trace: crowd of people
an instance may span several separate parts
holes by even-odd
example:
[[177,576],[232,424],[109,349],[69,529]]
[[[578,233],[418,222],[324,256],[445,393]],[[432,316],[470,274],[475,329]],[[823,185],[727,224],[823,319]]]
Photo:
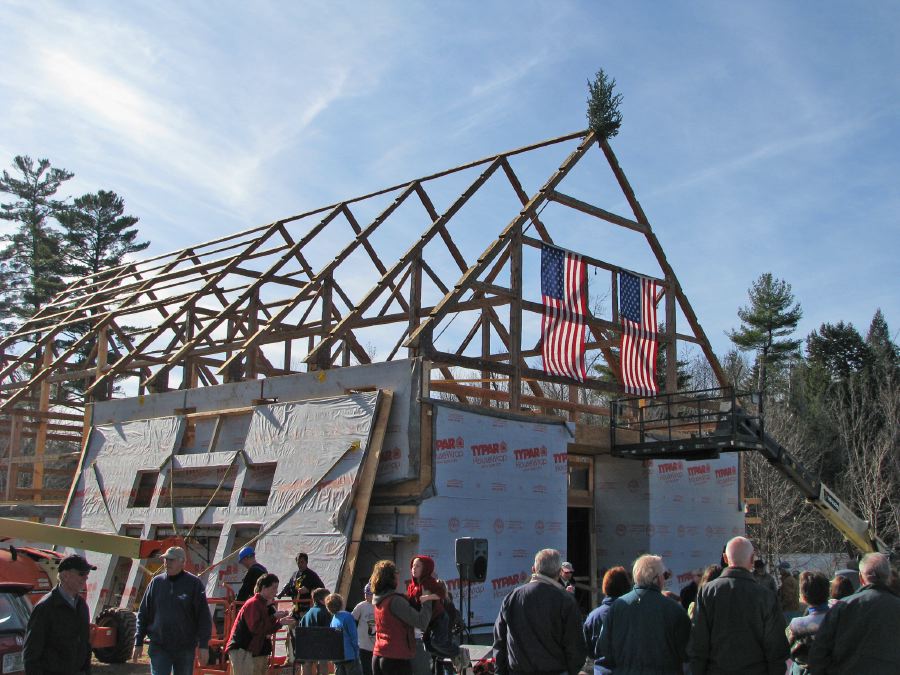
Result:
[[779,587],[755,561],[754,545],[742,536],[728,541],[721,565],[712,565],[697,575],[680,596],[666,591],[667,571],[662,557],[644,554],[634,561],[630,576],[623,566],[614,567],[605,572],[602,584],[603,600],[581,624],[580,609],[558,580],[562,564],[558,552],[549,549],[537,552],[531,582],[514,590],[504,601],[494,627],[495,672],[499,675],[534,673],[579,673],[585,656],[594,661],[594,674],[723,675],[819,675],[897,675],[900,671],[900,598],[893,587],[888,557],[880,553],[868,553],[859,564],[860,589],[854,593],[843,576],[831,582],[820,572],[804,571],[796,581],[787,571]]
[[[493,627],[492,667],[496,675],[577,675],[592,660],[594,674],[750,675],[833,674],[897,675],[900,671],[900,598],[892,588],[889,558],[876,552],[864,556],[859,567],[860,588],[856,593],[846,577],[830,580],[819,572],[805,571],[796,580],[784,569],[780,586],[757,563],[753,543],[737,536],[726,544],[721,565],[709,565],[679,595],[666,590],[669,573],[661,556],[645,554],[635,559],[630,573],[619,565],[603,574],[601,603],[584,618],[574,596],[573,569],[554,549],[542,549],[535,556],[531,579],[505,596]],[[247,572],[237,596],[241,603],[225,647],[234,675],[259,675],[267,671],[273,634],[284,625],[295,631],[294,642],[303,640],[303,629],[328,627],[340,631],[341,651],[331,657],[336,675],[411,675],[418,648],[416,630],[440,669],[458,667],[459,641],[454,627],[460,620],[430,557],[418,554],[410,562],[408,586],[401,588],[401,573],[393,561],[383,560],[375,564],[361,602],[348,612],[342,595],[328,591],[302,552],[296,556],[297,570],[279,591],[280,580],[257,561],[252,547],[243,547],[237,557]],[[186,557],[183,548],[171,547],[162,556],[165,570],[152,578],[139,606],[133,659],[140,659],[146,639],[152,675],[187,675],[193,672],[195,657],[202,666],[208,661],[212,622],[202,581],[184,569]],[[88,574],[96,568],[79,555],[70,555],[59,564],[59,585],[35,606],[25,638],[25,673],[90,673],[88,613],[83,594]],[[326,661],[304,660],[303,675],[327,675]],[[292,610],[275,610],[279,596],[293,600]]]

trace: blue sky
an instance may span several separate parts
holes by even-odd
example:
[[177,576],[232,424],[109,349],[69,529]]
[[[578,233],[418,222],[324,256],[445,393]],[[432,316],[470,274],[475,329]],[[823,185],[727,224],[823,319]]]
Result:
[[[900,328],[900,300],[897,293],[900,185],[900,3],[892,2],[294,2],[7,2],[0,4],[5,63],[0,71],[0,163],[6,168],[17,153],[46,158],[76,174],[65,194],[111,189],[122,195],[155,253],[165,252],[584,127],[586,81],[600,66],[616,78],[625,124],[611,143],[717,352],[723,352],[750,283],[766,270],[790,282],[803,307],[802,336],[825,321],[851,320],[863,333],[878,306],[895,332]],[[568,244],[600,259],[617,260],[617,251],[597,250],[589,239]],[[599,189],[593,202],[628,216],[626,204]]]

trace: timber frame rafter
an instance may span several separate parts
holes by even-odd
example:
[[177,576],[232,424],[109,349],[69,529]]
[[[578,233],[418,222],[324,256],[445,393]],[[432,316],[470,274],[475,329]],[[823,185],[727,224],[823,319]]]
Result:
[[[541,215],[547,205],[642,235],[657,261],[665,330],[660,339],[666,354],[665,390],[677,390],[677,342],[698,344],[721,382],[725,379],[707,339],[610,145],[584,131],[526,146],[214,240],[76,280],[0,343],[0,416],[8,420],[30,415],[36,419],[65,404],[70,415],[92,400],[108,399],[117,390],[134,395],[412,357],[423,357],[432,367],[428,388],[467,403],[570,416],[603,412],[579,391],[622,393],[618,384],[594,377],[582,382],[547,374],[540,367],[540,339],[527,343],[523,321],[541,313],[541,302],[526,298],[523,252],[553,241],[554,223]],[[589,152],[600,152],[632,213],[621,215],[568,194],[565,180]],[[588,265],[611,274],[611,317],[587,316],[589,353],[618,377],[617,275],[623,268],[581,252]],[[491,221],[478,228],[497,234],[479,253],[471,249],[472,230],[453,230],[461,215],[488,190],[503,190],[514,208],[490,210]],[[528,193],[513,165],[529,154],[569,148],[541,187]],[[438,206],[442,180],[471,180],[442,211]],[[13,447],[22,425],[11,424],[6,492],[15,491]],[[420,232],[400,253],[395,241],[415,226]],[[676,311],[687,321],[682,333],[676,331]],[[445,336],[456,317],[466,317]],[[370,280],[368,291],[358,284]]]

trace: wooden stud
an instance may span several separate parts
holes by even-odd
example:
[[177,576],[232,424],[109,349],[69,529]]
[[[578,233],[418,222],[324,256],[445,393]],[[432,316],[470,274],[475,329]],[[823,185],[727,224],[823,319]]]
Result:
[[337,585],[337,592],[346,598],[349,594],[372,494],[391,407],[393,393],[389,390],[382,390],[379,399],[379,403],[367,456],[359,469],[351,502],[355,517],[345,556],[345,561]]

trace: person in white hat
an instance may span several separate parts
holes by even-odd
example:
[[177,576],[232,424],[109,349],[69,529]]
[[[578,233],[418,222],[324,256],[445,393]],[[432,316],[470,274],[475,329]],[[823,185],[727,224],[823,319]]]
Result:
[[165,573],[156,575],[149,583],[138,610],[133,661],[137,661],[142,655],[144,638],[149,637],[148,653],[150,658],[152,675],[193,675],[195,652],[201,666],[208,662],[208,645],[211,635],[211,619],[204,585],[199,578],[185,570],[186,554],[182,547],[170,547],[161,557],[165,566]]

